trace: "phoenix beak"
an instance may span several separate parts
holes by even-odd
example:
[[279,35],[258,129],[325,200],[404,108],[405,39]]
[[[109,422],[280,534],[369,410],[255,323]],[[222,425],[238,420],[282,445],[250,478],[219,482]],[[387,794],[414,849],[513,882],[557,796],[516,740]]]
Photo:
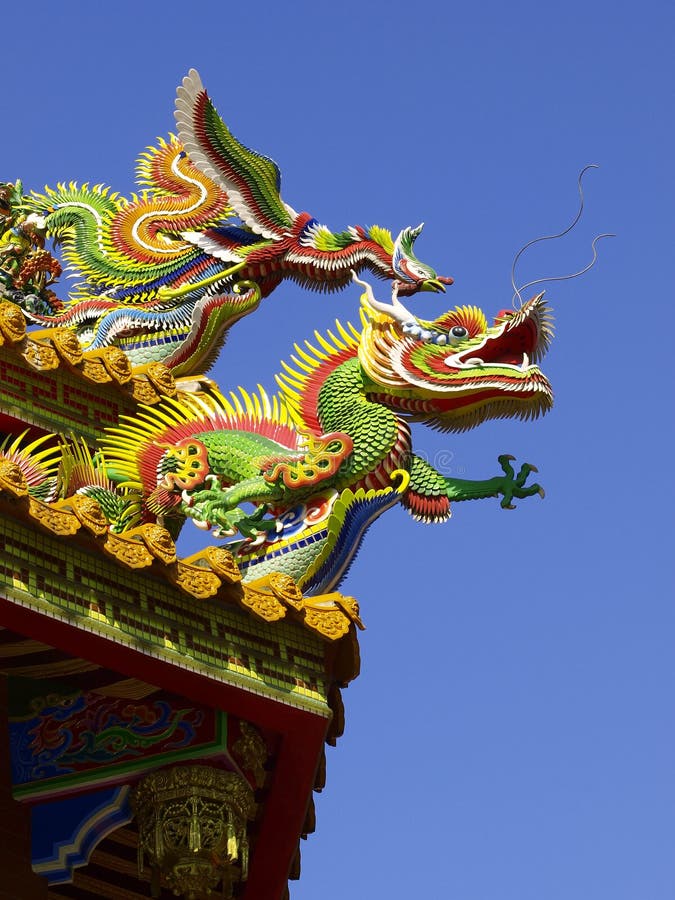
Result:
[[438,292],[445,292],[446,290],[445,286],[441,280],[437,279],[428,279],[423,281],[419,290],[423,291]]

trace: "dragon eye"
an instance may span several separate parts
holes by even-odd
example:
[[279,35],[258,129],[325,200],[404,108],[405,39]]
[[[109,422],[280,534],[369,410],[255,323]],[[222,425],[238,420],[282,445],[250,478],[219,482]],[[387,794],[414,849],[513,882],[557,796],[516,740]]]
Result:
[[450,336],[456,340],[461,340],[465,339],[468,335],[469,331],[465,327],[458,325],[454,325],[450,330]]

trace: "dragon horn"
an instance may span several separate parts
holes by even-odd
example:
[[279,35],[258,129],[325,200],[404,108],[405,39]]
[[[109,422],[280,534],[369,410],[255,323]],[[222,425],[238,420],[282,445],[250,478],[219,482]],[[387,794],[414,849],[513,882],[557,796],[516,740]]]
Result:
[[352,269],[352,277],[354,281],[364,287],[364,296],[368,305],[375,310],[393,319],[403,325],[416,322],[416,318],[405,308],[398,298],[398,289],[395,284],[392,289],[392,304],[383,303],[375,299],[372,288],[370,284],[360,279]]

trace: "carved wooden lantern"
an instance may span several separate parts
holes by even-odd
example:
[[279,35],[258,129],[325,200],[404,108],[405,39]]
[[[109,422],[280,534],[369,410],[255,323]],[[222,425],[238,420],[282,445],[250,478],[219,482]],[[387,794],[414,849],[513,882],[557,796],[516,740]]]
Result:
[[133,791],[132,804],[139,829],[139,872],[143,871],[144,858],[148,860],[152,870],[152,897],[159,897],[161,880],[178,896],[191,900],[202,900],[222,882],[223,898],[231,898],[234,881],[246,879],[248,866],[247,821],[254,817],[255,807],[252,788],[237,774],[205,766],[188,766],[155,771],[139,783]]

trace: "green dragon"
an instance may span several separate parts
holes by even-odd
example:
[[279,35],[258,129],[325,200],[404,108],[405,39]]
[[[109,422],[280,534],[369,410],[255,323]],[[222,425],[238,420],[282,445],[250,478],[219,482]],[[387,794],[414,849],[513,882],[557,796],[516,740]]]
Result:
[[278,379],[281,392],[271,400],[266,393],[183,395],[124,420],[101,441],[97,484],[77,483],[76,489],[96,497],[107,512],[113,528],[121,531],[154,517],[165,524],[190,518],[200,527],[236,538],[229,546],[248,580],[276,570],[290,574],[306,593],[333,590],[343,578],[368,526],[386,509],[400,502],[418,521],[439,522],[449,518],[451,501],[501,496],[501,506],[512,509],[514,499],[543,493],[539,485],[525,483],[535,467],[524,463],[516,474],[507,455],[499,457],[502,473],[487,480],[467,480],[446,476],[413,452],[410,422],[423,422],[442,431],[462,431],[495,417],[533,418],[547,411],[553,402],[550,385],[538,366],[552,336],[550,313],[541,293],[518,309],[500,312],[491,326],[476,306],[457,307],[431,322],[416,318],[403,307],[394,288],[391,304],[377,301],[367,283],[365,289],[362,299],[362,330],[342,326],[297,351]]

